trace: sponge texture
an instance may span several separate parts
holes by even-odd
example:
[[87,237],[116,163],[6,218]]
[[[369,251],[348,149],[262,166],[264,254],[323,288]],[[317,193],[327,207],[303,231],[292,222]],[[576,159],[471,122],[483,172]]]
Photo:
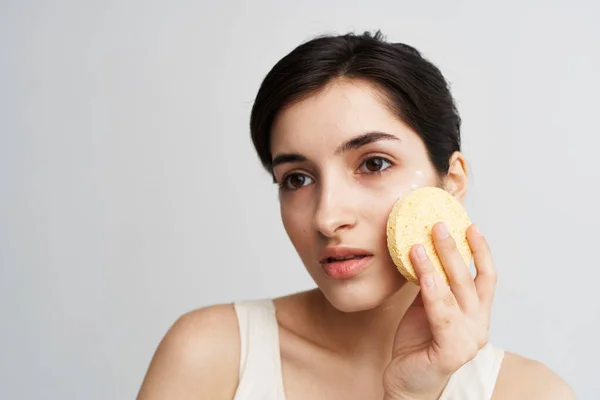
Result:
[[460,202],[448,192],[440,188],[434,187],[425,187],[411,191],[397,201],[390,212],[387,223],[387,246],[392,259],[400,273],[409,281],[416,283],[418,279],[409,256],[410,249],[416,244],[423,245],[434,268],[441,273],[444,280],[449,284],[449,280],[438,256],[432,238],[431,231],[433,226],[438,222],[444,222],[456,243],[458,250],[467,266],[471,263],[472,253],[466,237],[466,232],[471,223],[466,211]]

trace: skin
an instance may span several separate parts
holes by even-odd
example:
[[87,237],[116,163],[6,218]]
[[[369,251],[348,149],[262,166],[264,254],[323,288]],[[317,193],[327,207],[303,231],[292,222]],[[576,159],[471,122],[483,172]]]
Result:
[[[451,374],[472,357],[486,343],[496,279],[491,253],[483,235],[473,226],[467,231],[478,275],[473,279],[455,249],[451,238],[443,238],[443,223],[434,226],[434,240],[451,281],[450,287],[443,284],[432,271],[427,259],[418,260],[416,245],[411,254],[421,286],[406,282],[395,268],[386,247],[385,226],[388,214],[397,199],[412,188],[432,185],[441,186],[463,202],[467,192],[468,177],[463,156],[458,152],[451,156],[448,173],[440,178],[428,158],[426,149],[419,136],[386,107],[380,92],[367,82],[338,79],[321,91],[284,109],[275,121],[272,133],[272,155],[295,155],[273,169],[280,188],[280,211],[285,230],[317,288],[275,299],[279,329],[284,386],[287,399],[437,399]],[[231,304],[221,304],[189,312],[178,319],[158,346],[139,393],[138,400],[179,399],[233,399],[237,385],[240,354],[237,319]],[[506,351],[493,396],[494,400],[575,399],[572,391],[560,377],[539,362]],[[366,269],[350,279],[336,280],[328,276],[319,261],[324,246],[346,246],[363,249],[372,254]],[[360,146],[356,142],[340,152],[341,145],[371,131],[390,135]]]

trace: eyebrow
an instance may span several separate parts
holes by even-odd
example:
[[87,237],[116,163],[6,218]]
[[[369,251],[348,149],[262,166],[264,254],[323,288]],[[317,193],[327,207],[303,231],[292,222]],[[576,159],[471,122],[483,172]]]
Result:
[[[336,149],[335,154],[342,154],[348,151],[357,149],[371,143],[384,140],[400,140],[397,136],[383,132],[373,131],[354,137],[343,143]],[[290,163],[303,162],[308,161],[306,157],[300,154],[294,153],[286,153],[275,156],[272,162],[272,169],[281,164]]]

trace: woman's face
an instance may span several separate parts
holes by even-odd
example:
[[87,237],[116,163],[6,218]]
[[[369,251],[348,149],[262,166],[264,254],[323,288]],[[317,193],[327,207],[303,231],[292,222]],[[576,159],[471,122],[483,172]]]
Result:
[[283,110],[274,123],[271,142],[275,178],[280,187],[280,205],[283,224],[294,246],[312,278],[333,306],[342,311],[359,311],[374,308],[397,291],[405,281],[394,265],[387,250],[386,237],[387,217],[397,199],[412,189],[425,186],[440,186],[440,180],[427,154],[426,147],[418,135],[387,108],[375,88],[364,81],[337,80],[323,90]]

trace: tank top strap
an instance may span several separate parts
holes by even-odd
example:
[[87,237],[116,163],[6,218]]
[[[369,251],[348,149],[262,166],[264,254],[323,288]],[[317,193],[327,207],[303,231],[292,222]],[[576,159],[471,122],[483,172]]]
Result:
[[278,325],[276,317],[275,307],[271,299],[236,302],[233,304],[237,315],[240,337],[240,352],[239,381],[234,400],[248,400],[252,399],[269,400],[284,400],[284,394],[281,363]]
[[479,351],[476,357],[464,365],[454,373],[441,396],[439,400],[487,400],[491,399],[504,356],[504,351],[489,343]]
[[[279,333],[275,307],[272,300],[254,300],[233,303],[238,321],[240,337],[240,350],[239,381],[234,400],[285,400],[281,363]],[[505,352],[489,343],[481,349],[475,358],[464,365],[454,373],[442,394],[439,400],[490,400],[493,393]]]

